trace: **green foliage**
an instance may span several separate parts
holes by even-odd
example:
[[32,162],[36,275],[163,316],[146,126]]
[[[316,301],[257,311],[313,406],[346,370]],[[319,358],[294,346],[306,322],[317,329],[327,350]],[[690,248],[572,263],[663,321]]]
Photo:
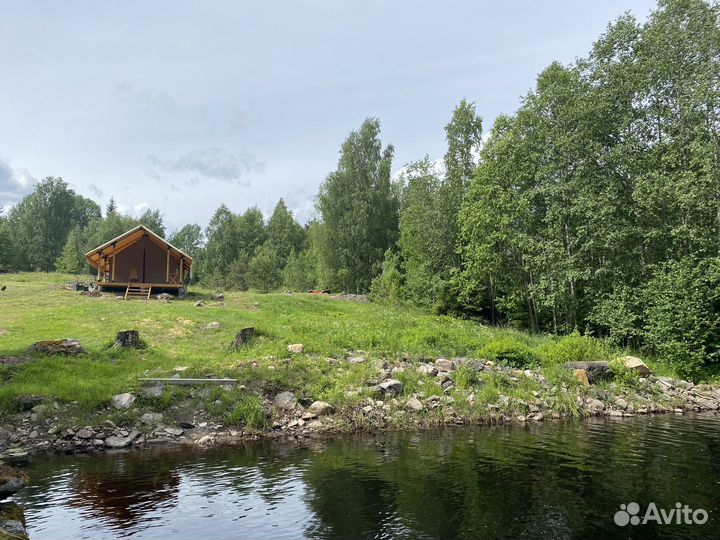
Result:
[[304,250],[298,254],[293,250],[288,258],[287,263],[283,271],[283,285],[290,290],[299,291],[307,291],[315,287],[316,277],[314,261],[312,259],[312,252],[309,250]]
[[382,301],[400,301],[402,294],[402,275],[399,268],[400,266],[399,255],[391,250],[387,250],[383,263],[382,272],[372,280],[370,292],[372,299]]
[[331,173],[321,187],[318,197],[318,208],[322,216],[324,229],[324,248],[321,253],[325,263],[330,271],[332,287],[354,292],[361,292],[369,289],[372,278],[380,272],[384,255],[397,238],[398,200],[390,176],[394,148],[388,145],[384,150],[379,138],[380,124],[378,120],[370,118],[364,122],[358,131],[352,131],[343,144],[337,170]]
[[470,366],[461,365],[454,373],[454,381],[456,386],[461,389],[465,390],[478,383],[480,379],[477,370]]
[[235,402],[233,407],[227,416],[227,422],[231,425],[241,425],[250,430],[259,430],[266,427],[268,419],[268,414],[264,409],[261,401],[259,397],[252,395],[243,394]]
[[302,249],[304,242],[304,237],[305,233],[303,229],[297,222],[292,214],[288,209],[282,197],[277,204],[272,215],[268,221],[267,228],[267,241],[274,246],[276,251],[285,262],[293,251],[298,252]]
[[49,177],[37,183],[33,192],[10,210],[8,219],[15,257],[13,266],[18,269],[50,271],[54,269],[54,264],[65,244],[70,230],[74,227],[73,218],[76,201],[76,195],[62,178]]
[[255,255],[250,262],[247,273],[247,283],[250,288],[263,292],[269,292],[275,290],[280,287],[282,283],[284,262],[276,247],[269,242],[257,249]]
[[192,257],[196,256],[202,248],[204,240],[202,230],[200,226],[196,224],[186,224],[180,229],[174,232],[168,237],[168,241],[173,245]]
[[56,268],[58,272],[68,274],[79,274],[89,269],[83,255],[81,233],[77,227],[71,231],[60,255],[56,263]]
[[492,341],[486,345],[481,349],[480,354],[483,358],[489,359],[509,365],[518,368],[524,368],[537,367],[541,361],[541,357],[528,346],[520,342],[507,338]]
[[576,331],[569,335],[563,336],[541,346],[538,350],[539,355],[541,356],[545,365],[562,364],[568,362],[606,360],[610,354],[608,348],[600,341],[587,336],[582,335]]
[[620,358],[615,358],[610,363],[610,367],[614,375],[614,380],[618,385],[629,386],[633,387],[638,385],[640,374],[635,370],[628,368]]
[[646,307],[645,341],[649,349],[667,359],[684,377],[697,378],[699,368],[706,362],[720,361],[720,262],[716,259],[697,263],[690,261],[673,262],[659,267],[647,285],[644,292]]

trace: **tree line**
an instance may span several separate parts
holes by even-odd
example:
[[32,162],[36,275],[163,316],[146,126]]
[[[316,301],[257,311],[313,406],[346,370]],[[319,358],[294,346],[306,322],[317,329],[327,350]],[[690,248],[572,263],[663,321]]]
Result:
[[[381,143],[379,119],[369,118],[343,142],[336,169],[325,178],[316,199],[317,218],[299,225],[281,198],[268,220],[257,207],[237,215],[224,205],[218,208],[205,230],[193,223],[169,235],[169,241],[195,258],[193,279],[211,286],[261,290],[325,288],[351,292],[370,292],[379,300],[417,304],[443,312],[536,331],[559,333],[578,331],[657,353],[690,374],[720,358],[720,10],[717,3],[700,0],[663,0],[643,24],[627,13],[608,26],[587,55],[568,66],[554,63],[543,71],[514,114],[499,116],[483,141],[483,124],[474,104],[461,100],[445,128],[446,152],[440,164],[427,156],[404,166],[397,179],[392,176],[394,147]],[[119,214],[112,202],[103,214],[97,204],[72,192],[61,179],[49,178],[0,219],[0,265],[29,270],[83,271],[82,253],[142,222],[163,236],[162,215],[151,209],[137,220]]]

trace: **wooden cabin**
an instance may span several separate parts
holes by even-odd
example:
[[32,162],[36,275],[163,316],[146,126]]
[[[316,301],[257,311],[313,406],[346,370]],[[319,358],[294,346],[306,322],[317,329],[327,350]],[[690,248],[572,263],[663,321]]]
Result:
[[143,225],[140,225],[86,253],[85,257],[91,266],[97,270],[96,284],[103,289],[115,289],[124,290],[125,298],[150,298],[152,292],[166,291],[184,295],[187,281],[193,262],[192,258]]

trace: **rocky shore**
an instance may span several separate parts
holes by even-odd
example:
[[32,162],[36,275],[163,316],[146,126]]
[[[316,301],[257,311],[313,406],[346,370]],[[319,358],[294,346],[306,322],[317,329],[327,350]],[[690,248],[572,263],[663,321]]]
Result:
[[25,518],[22,508],[14,502],[6,502],[5,500],[27,485],[28,479],[25,473],[17,469],[0,465],[0,540],[24,540],[28,539]]
[[[565,365],[569,377],[552,382],[539,370],[517,369],[487,361],[466,358],[438,359],[433,362],[402,360],[393,363],[352,355],[342,360],[325,359],[334,364],[366,364],[377,367],[376,375],[367,379],[364,387],[348,387],[341,403],[312,400],[287,390],[270,395],[239,385],[224,385],[218,388],[191,388],[184,399],[163,409],[157,402],[169,388],[162,384],[113,396],[110,405],[82,423],[73,417],[73,404],[63,404],[37,396],[18,397],[19,414],[3,419],[0,425],[0,459],[10,459],[34,452],[94,452],[152,445],[179,444],[206,446],[259,438],[284,436],[303,437],[316,434],[395,429],[420,429],[443,424],[525,423],[572,417],[604,416],[619,418],[645,414],[672,413],[681,414],[688,411],[717,411],[720,407],[720,387],[654,376],[639,359],[625,360],[631,380],[619,381],[606,361]],[[224,393],[231,397],[252,393],[262,405],[263,428],[251,428],[212,414],[213,398]],[[402,380],[421,381],[424,391],[410,391]],[[109,418],[119,412],[124,414],[117,423]]]

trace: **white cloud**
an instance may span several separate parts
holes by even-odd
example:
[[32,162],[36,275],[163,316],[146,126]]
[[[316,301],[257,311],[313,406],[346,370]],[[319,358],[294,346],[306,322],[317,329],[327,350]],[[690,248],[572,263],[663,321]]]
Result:
[[32,187],[38,181],[25,168],[13,168],[9,162],[0,157],[0,206],[7,206],[15,203],[32,191]]
[[209,147],[209,148],[193,150],[176,158],[162,160],[154,155],[148,155],[147,160],[153,166],[167,172],[174,173],[194,173],[204,177],[237,183],[238,179],[247,173],[254,172],[262,172],[264,165],[256,159],[255,155],[247,152],[227,153],[217,147]]

